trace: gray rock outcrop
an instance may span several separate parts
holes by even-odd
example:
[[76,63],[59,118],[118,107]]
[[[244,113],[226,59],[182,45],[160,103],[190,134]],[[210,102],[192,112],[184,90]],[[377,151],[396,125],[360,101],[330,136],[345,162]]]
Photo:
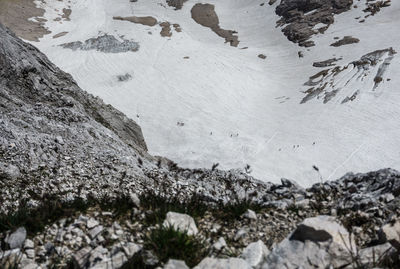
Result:
[[[282,17],[277,24],[281,26],[285,25],[282,30],[286,37],[291,41],[297,43],[301,46],[307,47],[314,46],[314,42],[309,39],[315,34],[325,32],[334,21],[334,15],[342,13],[350,9],[353,2],[353,0],[281,0],[280,4],[276,6],[276,14]],[[312,29],[319,23],[325,24],[326,25],[318,29]]]

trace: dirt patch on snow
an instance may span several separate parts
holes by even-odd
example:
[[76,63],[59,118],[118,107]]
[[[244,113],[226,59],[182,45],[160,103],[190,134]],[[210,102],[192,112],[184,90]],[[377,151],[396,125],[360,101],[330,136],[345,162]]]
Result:
[[182,32],[182,30],[179,24],[175,23],[174,22],[173,26],[176,32]]
[[153,18],[155,17],[148,16],[140,17],[135,16],[125,17],[117,16],[112,18],[115,20],[118,20],[127,21],[138,24],[140,24],[148,26],[155,26],[157,23],[157,19]]
[[217,14],[216,14],[214,5],[208,4],[203,4],[197,3],[199,4],[194,5],[191,11],[191,14],[194,21],[203,26],[209,28],[213,31],[219,36],[225,39],[225,42],[229,42],[231,46],[237,47],[239,43],[238,36],[236,36],[237,32],[232,30],[221,29],[219,25],[219,19]]
[[69,33],[67,32],[61,32],[53,36],[53,39],[61,37],[66,35],[67,34]]
[[62,18],[67,21],[70,21],[70,16],[72,12],[72,10],[67,8],[63,8],[63,11]]
[[360,40],[357,38],[355,38],[351,36],[346,36],[341,39],[331,44],[330,46],[337,47],[341,46],[346,45],[357,43],[359,43]]
[[161,24],[160,22],[160,27],[161,25],[162,29],[160,33],[161,36],[164,37],[171,37],[172,35],[171,28],[171,24],[168,22],[162,22]]
[[10,29],[18,36],[26,40],[33,41],[39,41],[39,37],[40,38],[47,34],[52,33],[44,27],[44,23],[46,20],[38,18],[36,22],[28,19],[44,16],[45,10],[40,8],[37,8],[33,1],[34,0],[0,0],[0,22]]

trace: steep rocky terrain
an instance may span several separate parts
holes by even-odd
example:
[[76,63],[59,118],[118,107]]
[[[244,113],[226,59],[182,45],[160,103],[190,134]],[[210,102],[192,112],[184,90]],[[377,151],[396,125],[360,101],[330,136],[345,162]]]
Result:
[[[190,168],[209,167],[218,162],[220,169],[243,168],[250,164],[251,175],[266,182],[279,183],[281,177],[292,178],[301,185],[308,187],[320,181],[338,178],[349,171],[366,172],[387,167],[400,169],[399,135],[398,120],[400,116],[399,102],[400,64],[399,52],[400,2],[384,0],[373,1],[329,0],[209,0],[205,1],[127,0],[106,1],[86,0],[29,0],[36,5],[25,5],[24,13],[18,16],[23,1],[2,0],[4,10],[0,14],[0,21],[39,49],[56,65],[70,74],[82,89],[102,99],[139,124],[146,139],[148,151],[151,155],[164,156],[181,166]],[[42,29],[29,31],[32,24]],[[312,167],[318,165],[319,173]],[[27,26],[20,23],[23,18]]]
[[398,268],[400,239],[400,173],[394,170],[386,169],[365,174],[348,174],[336,181],[316,184],[306,190],[290,180],[282,179],[281,184],[266,183],[255,180],[244,171],[220,171],[216,163],[211,169],[183,169],[165,158],[149,156],[140,127],[136,123],[111,106],[81,90],[70,76],[59,69],[34,47],[22,41],[0,24],[0,209],[0,268],[185,268],[189,267],[200,268]]

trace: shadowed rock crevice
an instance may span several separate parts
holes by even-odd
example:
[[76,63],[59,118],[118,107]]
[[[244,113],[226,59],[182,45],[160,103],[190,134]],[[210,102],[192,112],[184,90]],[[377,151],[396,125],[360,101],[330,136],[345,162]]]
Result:
[[289,240],[295,240],[299,241],[304,242],[307,240],[310,240],[314,242],[323,242],[332,239],[332,236],[327,232],[323,230],[315,230],[314,228],[306,226],[307,225],[300,224],[290,237]]

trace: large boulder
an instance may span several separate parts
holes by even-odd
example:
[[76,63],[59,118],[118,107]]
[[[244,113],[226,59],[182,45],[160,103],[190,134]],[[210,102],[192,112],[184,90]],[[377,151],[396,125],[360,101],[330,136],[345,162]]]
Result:
[[335,218],[328,216],[318,216],[311,218],[305,219],[287,238],[277,245],[267,257],[265,262],[262,268],[266,269],[279,268],[322,268],[327,268],[332,265],[336,268],[349,265],[352,261],[352,252],[356,250],[354,241],[348,232],[343,226],[339,224]]
[[299,241],[304,242],[308,240],[315,242],[325,242],[330,240],[344,247],[344,248],[355,249],[355,243],[353,238],[351,238],[350,234],[342,225],[338,223],[334,217],[321,215],[316,217],[306,219],[301,223],[297,227],[288,240],[295,240]]

